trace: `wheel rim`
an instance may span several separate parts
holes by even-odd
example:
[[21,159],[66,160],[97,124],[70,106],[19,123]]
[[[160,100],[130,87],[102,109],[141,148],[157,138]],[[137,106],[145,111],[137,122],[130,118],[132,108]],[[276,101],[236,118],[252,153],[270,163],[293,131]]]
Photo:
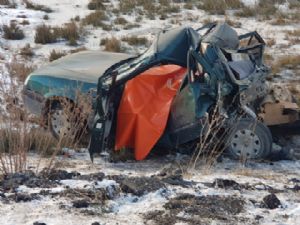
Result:
[[57,136],[62,136],[60,135],[66,136],[71,129],[71,125],[69,120],[67,116],[64,111],[60,109],[61,110],[55,110],[51,115],[51,122],[52,128],[54,132]]
[[230,143],[231,149],[236,156],[244,158],[254,158],[259,155],[262,149],[262,144],[257,134],[254,133],[254,131],[248,129],[244,129],[242,130],[238,130],[233,136]]

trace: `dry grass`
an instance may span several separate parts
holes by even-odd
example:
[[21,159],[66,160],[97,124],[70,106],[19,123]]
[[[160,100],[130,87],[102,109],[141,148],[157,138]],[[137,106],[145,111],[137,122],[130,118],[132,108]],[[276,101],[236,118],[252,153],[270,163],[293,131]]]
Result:
[[0,0],[0,5],[9,5],[10,3],[10,1],[8,0]]
[[194,170],[196,166],[199,161],[204,162],[204,168],[209,169],[214,165],[218,158],[225,150],[229,145],[228,141],[230,138],[235,128],[234,124],[242,118],[242,115],[233,116],[229,119],[220,114],[220,108],[222,102],[218,101],[215,107],[209,115],[207,114],[205,118],[202,121],[202,127],[201,132],[199,136],[199,141],[196,149],[192,156],[188,165],[187,171]]
[[35,37],[34,39],[35,43],[45,44],[49,43],[53,43],[56,42],[57,36],[51,27],[44,24],[43,25],[37,26],[36,29]]
[[123,41],[127,42],[129,45],[148,45],[148,39],[144,37],[132,36],[128,36],[130,37],[123,37],[122,40]]
[[49,57],[49,61],[51,62],[60,58],[68,54],[64,51],[57,51],[53,49],[50,53]]
[[273,63],[272,68],[272,72],[275,74],[281,71],[282,69],[286,68],[290,69],[294,69],[299,68],[300,62],[300,55],[289,55],[287,56],[283,56],[279,58]]
[[267,40],[266,43],[268,47],[271,47],[275,45],[276,44],[276,40],[273,38],[271,38]]
[[3,28],[4,35],[2,36],[6,39],[11,40],[22,40],[25,36],[23,30],[16,24],[17,23],[12,21],[11,20],[10,25],[4,25]]
[[16,4],[14,0],[0,0],[0,5],[3,5],[8,7],[9,8],[16,8],[17,5]]
[[77,42],[80,38],[80,34],[81,32],[75,22],[69,22],[71,23],[67,23],[61,28],[60,29],[60,36],[65,39],[67,40],[69,45],[73,46],[77,45]]
[[289,87],[289,89],[291,93],[295,99],[298,105],[300,106],[300,85],[298,84],[291,84]]
[[105,12],[101,10],[96,10],[96,11],[88,15],[84,18],[82,20],[82,24],[85,25],[91,25],[95,27],[102,27],[104,23],[102,23],[108,19],[108,18]]
[[136,23],[130,23],[126,25],[123,27],[123,29],[128,30],[135,28],[137,28],[141,26],[140,24]]
[[103,1],[101,0],[90,0],[90,2],[88,4],[88,9],[91,10],[99,10],[99,9],[101,10],[105,10],[105,6],[103,5]]
[[42,11],[48,13],[50,13],[54,11],[50,8],[44,5],[36,4],[28,0],[23,0],[23,2],[24,2],[27,9],[37,10],[38,11]]
[[114,52],[122,52],[121,49],[121,44],[120,40],[116,39],[118,38],[113,37],[111,38],[102,39],[100,45],[104,45],[104,49],[105,51]]
[[254,17],[256,14],[255,10],[254,9],[254,8],[246,6],[244,7],[239,11],[235,12],[235,16],[242,17]]
[[125,25],[129,23],[124,17],[117,17],[114,21],[115,24],[120,25]]
[[27,20],[22,20],[24,21],[20,22],[20,25],[26,26],[24,25],[29,25],[31,23]]
[[295,29],[297,30],[287,31],[286,30],[286,34],[285,38],[287,41],[288,39],[291,45],[296,45],[300,43],[300,29]]
[[24,82],[27,77],[35,68],[35,67],[26,63],[22,62],[18,62],[18,61],[15,57],[15,59],[10,62],[11,63],[6,63],[5,65],[8,71],[8,72],[12,78],[15,78],[22,82]]
[[25,57],[29,58],[34,56],[34,53],[29,43],[27,43],[24,47],[20,49],[20,55],[24,56]]
[[225,20],[226,23],[231,26],[236,28],[240,28],[241,27],[241,23],[235,20],[232,20],[226,17]]
[[38,150],[43,151],[49,150],[51,144],[56,143],[48,140],[53,140],[53,138],[48,136],[41,135],[41,132],[36,132],[32,126],[29,114],[22,108],[19,99],[19,85],[11,80],[9,88],[8,86],[2,82],[0,82],[0,90],[1,96],[5,96],[2,104],[6,105],[6,111],[0,114],[0,173],[5,174],[24,171],[28,169],[28,158],[27,156],[28,152],[34,148],[39,147]]
[[47,14],[43,16],[44,21],[45,20],[49,20],[49,16]]
[[88,49],[84,46],[80,47],[79,47],[75,49],[70,50],[70,52],[71,54],[76,53],[83,51],[86,51]]
[[[274,25],[284,25],[290,22],[293,13],[284,13],[278,10],[278,9],[275,4],[282,4],[286,1],[276,0],[260,0],[253,6],[246,6],[242,7],[239,11],[235,12],[235,15],[239,17],[255,17],[259,19],[265,20],[267,19],[268,20],[272,19],[271,24]],[[296,13],[297,16],[300,13]]]
[[[27,170],[29,165],[28,153],[34,151],[38,157],[34,162],[36,170],[43,169],[39,167],[42,166],[49,170],[56,166],[57,155],[66,147],[69,148],[76,149],[85,134],[83,131],[86,131],[86,122],[87,114],[91,113],[91,101],[90,96],[77,94],[76,104],[61,99],[60,103],[64,106],[63,110],[69,115],[69,119],[71,122],[71,129],[61,128],[67,130],[63,134],[56,139],[46,130],[40,127],[37,127],[31,115],[23,108],[20,100],[19,99],[20,91],[19,84],[15,82],[11,78],[9,88],[2,80],[0,83],[0,93],[4,98],[2,104],[6,106],[6,111],[1,111],[0,118],[0,173],[5,174],[20,172]],[[48,115],[51,116],[51,108]],[[49,158],[44,159],[45,155]],[[43,160],[43,166],[41,163]]]
[[198,8],[203,10],[211,14],[217,14],[224,15],[227,9],[239,9],[243,7],[244,6],[242,2],[239,0],[219,0],[213,1],[207,0],[203,0],[198,4]]
[[288,35],[300,37],[300,29],[294,29],[296,30],[288,31],[287,32]]
[[64,39],[69,42],[67,43],[72,46],[76,46],[77,45],[77,41],[80,39],[80,35],[82,32],[75,22],[65,23],[62,27],[54,27],[48,26],[44,24],[37,27],[36,30],[35,39],[35,43],[38,43],[45,44],[57,42],[58,38]]

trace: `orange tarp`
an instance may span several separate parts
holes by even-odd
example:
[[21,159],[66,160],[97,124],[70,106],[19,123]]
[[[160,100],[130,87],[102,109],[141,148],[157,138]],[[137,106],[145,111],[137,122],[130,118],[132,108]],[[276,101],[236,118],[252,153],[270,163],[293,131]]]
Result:
[[118,150],[125,147],[134,149],[135,157],[138,161],[144,159],[149,153],[163,133],[166,126],[172,101],[177,91],[186,72],[186,68],[175,65],[164,65],[162,66],[154,67],[142,73],[126,83],[118,111],[117,126],[115,149]]

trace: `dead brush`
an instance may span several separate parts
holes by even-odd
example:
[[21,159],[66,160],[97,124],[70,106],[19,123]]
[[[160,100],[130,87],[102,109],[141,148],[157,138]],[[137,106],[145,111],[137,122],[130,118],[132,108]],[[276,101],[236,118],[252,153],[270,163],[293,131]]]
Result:
[[242,2],[239,0],[216,0],[218,1],[203,0],[198,4],[198,8],[203,10],[211,14],[219,14],[224,15],[227,9],[239,9],[243,7],[244,6]]
[[[56,156],[61,153],[64,148],[76,149],[79,145],[83,137],[86,133],[87,119],[87,113],[83,113],[84,109],[91,109],[91,104],[87,98],[78,97],[76,107],[72,104],[68,104],[69,108],[65,107],[66,112],[70,114],[69,118],[72,125],[71,129],[65,129],[67,132],[55,139],[51,133],[38,125],[36,120],[23,108],[22,102],[20,99],[20,86],[18,82],[15,78],[11,77],[7,80],[0,82],[0,92],[4,99],[2,99],[3,108],[0,115],[0,174],[6,174],[18,172],[23,172],[26,170],[35,168],[37,172],[42,169],[46,168],[46,171],[50,171],[53,167],[59,165],[55,162],[60,159]],[[37,156],[32,159],[27,155],[32,152]]]
[[49,57],[49,61],[51,62],[60,58],[67,55],[68,54],[64,51],[56,51],[54,48],[50,53]]
[[91,10],[97,10],[102,9],[100,10],[105,10],[105,7],[103,3],[103,0],[90,0],[90,2],[88,4],[88,9]]
[[34,54],[33,50],[28,42],[24,47],[20,49],[20,55],[24,56],[26,59],[26,57],[29,58],[34,56]]
[[44,24],[36,27],[35,35],[34,40],[35,43],[45,44],[52,43],[56,42],[56,41],[58,37],[57,33],[54,32],[53,28]]
[[129,37],[124,37],[120,40],[127,42],[130,45],[148,45],[148,39],[144,37],[132,36],[127,36]]
[[9,8],[16,8],[17,5],[14,0],[0,0],[0,5],[3,5],[8,7]]
[[284,68],[291,69],[295,69],[299,67],[300,59],[300,55],[286,55],[288,56],[283,56],[278,58],[272,65],[271,67],[274,74],[278,73]]
[[121,45],[121,41],[114,37],[111,38],[106,38],[101,40],[100,45],[104,45],[104,49],[105,51],[114,52],[122,52]]
[[193,171],[196,167],[197,163],[202,162],[204,165],[204,169],[210,169],[215,163],[221,154],[226,150],[229,145],[229,141],[231,136],[232,136],[238,122],[243,116],[239,114],[234,115],[229,118],[221,113],[220,102],[219,102],[208,116],[208,113],[202,120],[202,127],[197,146],[189,162],[187,167],[187,171]]
[[23,0],[23,2],[24,2],[27,9],[37,10],[38,11],[42,11],[48,13],[50,13],[54,11],[50,8],[44,5],[38,4],[36,4],[28,0]]
[[27,77],[35,68],[36,67],[28,63],[24,62],[19,62],[15,57],[12,61],[5,64],[6,67],[8,72],[12,78],[15,78],[22,82],[24,82]]
[[40,130],[38,131],[34,128],[34,124],[31,123],[31,117],[22,106],[22,104],[19,100],[20,90],[18,83],[11,77],[8,83],[0,82],[0,93],[4,98],[3,103],[6,109],[1,112],[0,117],[0,173],[5,174],[26,171],[28,168],[28,152],[33,149],[42,152],[50,151],[57,141],[53,142],[53,138],[49,138],[49,136],[41,135],[42,134]]
[[3,26],[3,30],[4,34],[3,37],[8,40],[20,40],[24,39],[25,36],[23,30],[15,23],[17,22],[11,21],[9,25],[5,25]]
[[84,18],[83,17],[82,22],[81,20],[82,25],[91,25],[95,27],[102,27],[104,23],[108,18],[105,12],[106,11],[100,10],[96,10],[96,11],[88,15]]

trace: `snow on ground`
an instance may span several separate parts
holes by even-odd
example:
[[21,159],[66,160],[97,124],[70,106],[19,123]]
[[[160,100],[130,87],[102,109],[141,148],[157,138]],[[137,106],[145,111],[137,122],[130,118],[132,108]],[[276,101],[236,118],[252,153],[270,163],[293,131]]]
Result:
[[[168,212],[173,218],[179,217],[175,224],[185,223],[183,219],[189,219],[195,215],[183,210],[174,212],[166,206],[172,199],[184,193],[198,197],[215,196],[242,198],[246,201],[243,210],[237,215],[227,215],[235,219],[234,222],[212,218],[203,224],[298,224],[300,217],[300,197],[299,193],[300,177],[300,161],[288,161],[266,162],[259,163],[251,162],[245,164],[225,159],[214,167],[208,170],[201,167],[192,172],[183,174],[183,178],[189,185],[173,185],[164,181],[162,187],[145,193],[140,196],[126,191],[124,184],[113,176],[140,177],[157,177],[166,166],[186,165],[186,156],[172,155],[161,157],[156,157],[140,162],[125,162],[111,163],[97,157],[93,165],[90,160],[87,152],[84,150],[77,153],[73,152],[71,158],[59,157],[59,168],[70,172],[75,171],[83,175],[102,172],[105,176],[100,182],[94,179],[78,178],[59,179],[52,187],[30,187],[24,184],[20,185],[14,190],[4,191],[0,184],[0,225],[31,225],[37,221],[43,222],[49,225],[74,225],[91,224],[96,221],[102,224],[154,224],[146,216],[155,210]],[[48,57],[51,50],[68,51],[75,48],[69,46],[63,41],[56,43],[44,45],[34,43],[35,27],[41,24],[54,25],[60,26],[76,16],[84,17],[91,12],[87,7],[88,0],[33,0],[34,3],[43,4],[48,6],[55,11],[49,14],[49,20],[43,20],[44,12],[26,9],[22,1],[18,0],[17,8],[10,9],[0,6],[0,26],[7,24],[12,20],[23,22],[22,14],[30,24],[22,27],[25,33],[25,39],[18,41],[9,41],[2,38],[2,32],[0,28],[0,76],[2,80],[9,76],[4,64],[11,61],[18,52],[29,42],[35,54],[31,60],[37,67],[48,62]],[[165,20],[156,19],[151,20],[144,17],[140,22],[140,27],[127,30],[119,30],[105,31],[100,28],[86,27],[87,35],[79,43],[78,47],[83,46],[93,50],[101,49],[99,43],[102,38],[114,36],[120,38],[129,35],[146,36],[150,41],[160,29],[174,27],[180,25],[190,25],[194,27],[200,27],[206,19],[215,20],[223,20],[228,19],[223,16],[209,15],[202,10],[194,9],[182,9],[180,13]],[[263,37],[267,41],[274,39],[276,43],[266,49],[267,53],[275,58],[279,56],[299,54],[300,44],[290,44],[286,37],[288,31],[300,29],[300,23],[285,25],[271,25],[269,21],[259,21],[253,18],[241,18],[229,17],[233,21],[241,23],[241,27],[237,29],[240,34],[250,31],[257,30]],[[103,190],[113,193],[111,197],[103,202],[94,201],[86,208],[77,208],[72,205],[73,200],[84,196],[89,189],[95,192]],[[271,193],[275,193],[281,202],[281,207],[273,209],[269,209],[261,206],[262,198]],[[216,179],[229,179],[238,183],[238,188],[234,185],[227,188],[211,186]],[[28,167],[35,171],[38,159],[38,155],[30,154]],[[152,217],[162,219],[156,224],[164,224],[172,220],[165,215],[156,214]],[[27,201],[15,201],[21,197],[17,194],[26,194],[31,195],[32,199]],[[146,47],[141,46],[129,49],[133,54],[143,51]],[[129,22],[135,22],[136,15],[123,15]],[[252,6],[256,4],[257,0],[243,0],[245,5]],[[294,72],[286,70],[283,75],[291,74],[290,79],[295,79]],[[78,191],[77,195],[70,194],[73,190]],[[286,6],[282,5],[279,9],[284,10]],[[202,204],[200,208],[194,211],[201,211]],[[111,4],[118,4],[115,0]],[[120,193],[113,194],[120,189]],[[112,15],[111,20],[116,18]],[[47,163],[43,162],[41,167]]]
[[[1,193],[0,208],[0,224],[7,225],[32,225],[35,221],[43,222],[49,225],[74,225],[91,224],[96,221],[102,224],[156,224],[152,221],[145,218],[149,213],[158,210],[167,210],[166,205],[174,198],[183,194],[189,194],[197,197],[218,196],[241,199],[245,202],[243,209],[238,215],[231,215],[237,219],[235,224],[242,223],[241,221],[248,221],[244,224],[296,224],[300,217],[300,201],[299,188],[300,180],[300,161],[292,161],[263,162],[259,163],[251,162],[244,164],[224,158],[222,162],[209,169],[205,169],[201,165],[191,172],[183,174],[183,181],[190,183],[186,185],[165,183],[163,187],[158,187],[141,195],[132,193],[122,189],[124,184],[112,175],[122,175],[130,178],[159,176],[165,168],[170,168],[175,171],[178,165],[184,166],[188,160],[188,156],[178,155],[170,155],[162,157],[153,157],[142,162],[129,161],[129,162],[110,163],[100,158],[96,158],[96,163],[91,163],[87,152],[75,153],[69,158],[61,158],[61,168],[71,172],[79,173],[83,176],[100,172],[105,174],[105,178],[99,181],[82,177],[58,180],[55,187],[45,188],[30,188],[25,185],[21,185],[14,191],[4,193],[5,199]],[[107,192],[110,188],[111,193],[121,188],[121,192],[117,194],[112,194],[113,198],[107,199],[105,203],[93,202],[88,207],[78,208],[72,205],[76,198],[81,199],[85,190],[91,190],[95,192],[104,188]],[[277,208],[271,209],[261,206],[262,198],[271,193],[275,193],[282,204]],[[36,194],[40,197],[27,201],[15,202],[14,198],[8,197],[16,193],[21,194]],[[237,184],[222,187],[213,182],[219,179],[234,180]],[[210,222],[216,224],[228,224],[228,222],[211,218]],[[177,216],[181,218],[192,216],[183,210]],[[73,190],[77,191],[78,195],[70,197],[66,193]],[[178,220],[178,224],[183,221]],[[153,185],[150,181],[149,186]]]

